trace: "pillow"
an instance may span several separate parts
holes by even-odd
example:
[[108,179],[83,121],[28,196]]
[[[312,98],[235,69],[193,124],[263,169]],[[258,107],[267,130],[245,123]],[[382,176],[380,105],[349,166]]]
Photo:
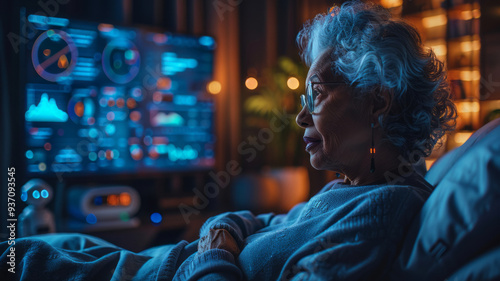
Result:
[[448,171],[450,171],[458,159],[472,147],[476,143],[481,140],[487,135],[494,129],[500,125],[500,117],[488,123],[482,127],[476,132],[462,145],[447,153],[433,164],[430,170],[429,170],[425,176],[425,179],[434,186],[438,185]]
[[500,280],[500,247],[498,247],[480,256],[482,257],[477,258],[472,262],[461,268],[451,276],[445,280],[465,280],[472,281],[476,280],[479,281],[487,280],[491,281],[496,280]]
[[430,170],[428,175],[431,181],[438,184],[412,225],[408,236],[403,243],[401,253],[394,265],[393,272],[393,280],[443,280],[477,257],[481,255],[500,243],[500,131],[499,120],[487,125],[485,130],[478,130],[479,135],[474,136],[465,144],[464,148],[454,151]]

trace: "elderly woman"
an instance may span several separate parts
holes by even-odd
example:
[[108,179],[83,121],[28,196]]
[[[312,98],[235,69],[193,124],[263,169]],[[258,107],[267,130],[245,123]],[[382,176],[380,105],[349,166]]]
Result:
[[[327,185],[308,202],[297,205],[286,215],[265,214],[257,216],[245,211],[221,214],[208,220],[200,231],[200,240],[190,243],[183,241],[175,245],[162,246],[134,254],[88,236],[66,237],[63,241],[57,235],[41,237],[21,253],[27,257],[24,270],[30,276],[29,264],[54,272],[49,277],[57,276],[61,279],[78,276],[96,280],[113,278],[117,280],[242,280],[386,280],[411,221],[418,212],[433,189],[413,167],[420,165],[446,131],[451,129],[456,113],[449,96],[443,65],[431,50],[424,47],[416,30],[404,22],[391,18],[389,13],[380,7],[358,2],[347,2],[341,8],[335,7],[306,24],[297,39],[305,63],[310,66],[304,95],[300,97],[303,108],[296,118],[297,124],[304,129],[304,139],[312,166],[317,169],[335,171],[345,175],[344,181],[337,180]],[[30,260],[36,249],[39,257],[51,256],[47,259]]]
[[[424,47],[416,30],[402,21],[391,18],[390,14],[380,7],[359,2],[347,2],[340,8],[333,7],[329,13],[320,15],[306,25],[297,38],[303,60],[311,67],[307,76],[305,94],[301,96],[302,108],[296,119],[298,125],[304,129],[304,139],[312,166],[317,169],[335,171],[345,175],[344,182],[336,181],[326,186],[308,202],[297,205],[286,215],[267,214],[255,217],[247,212],[222,214],[209,220],[201,230],[202,237],[194,264],[225,264],[217,274],[236,279],[242,275],[249,280],[380,280],[386,280],[410,223],[433,189],[413,167],[423,164],[423,157],[429,155],[437,141],[452,127],[457,112],[450,98],[443,65],[431,50]],[[193,272],[190,266],[183,264],[178,272]]]

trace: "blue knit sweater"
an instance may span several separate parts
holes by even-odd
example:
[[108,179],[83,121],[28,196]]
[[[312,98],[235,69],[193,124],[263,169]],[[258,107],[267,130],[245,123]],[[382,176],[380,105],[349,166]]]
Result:
[[228,230],[237,241],[242,251],[237,260],[228,252],[221,249],[212,249],[201,254],[197,253],[197,241],[190,243],[182,241],[175,245],[166,245],[149,249],[139,253],[133,253],[91,236],[79,234],[55,234],[16,239],[16,274],[11,274],[6,270],[11,246],[7,241],[0,243],[0,280],[156,280],[350,280],[384,280],[406,234],[411,221],[421,208],[431,191],[431,187],[424,182],[408,183],[404,186],[373,185],[356,187],[338,183],[328,185],[306,203],[298,204],[287,214],[281,215],[267,214],[256,216],[247,211],[225,213],[209,219],[202,228],[200,235],[204,236],[212,228],[222,228]]
[[282,215],[267,214],[256,216],[247,211],[225,213],[209,219],[202,228],[199,236],[205,236],[210,228],[220,228],[228,230],[243,249],[236,261],[229,252],[219,249],[210,250],[202,254],[195,253],[185,260],[176,271],[174,280],[383,280],[397,254],[411,221],[421,208],[432,190],[429,185],[421,184],[417,187],[410,186],[373,185],[356,187],[339,183],[328,185],[306,203],[295,206],[288,214]]

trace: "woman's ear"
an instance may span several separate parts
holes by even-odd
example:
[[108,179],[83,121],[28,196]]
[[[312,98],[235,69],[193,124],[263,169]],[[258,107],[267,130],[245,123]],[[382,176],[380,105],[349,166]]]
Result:
[[393,96],[389,90],[379,90],[374,96],[373,101],[373,105],[371,109],[371,115],[374,121],[376,119],[375,126],[379,125],[380,116],[386,116],[389,112],[392,106],[392,102]]

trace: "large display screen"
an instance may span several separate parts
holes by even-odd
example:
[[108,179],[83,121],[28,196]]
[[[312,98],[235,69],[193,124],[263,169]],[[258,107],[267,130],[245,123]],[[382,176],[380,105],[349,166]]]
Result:
[[212,78],[214,39],[208,36],[197,37],[175,34],[150,32],[142,29],[117,27],[112,25],[72,21],[67,19],[30,15],[27,20],[36,28],[37,35],[26,45],[26,62],[22,69],[25,80],[25,114],[26,147],[25,154],[28,175],[38,175],[62,172],[76,175],[157,172],[175,170],[205,169],[214,166],[214,100],[205,88]]

